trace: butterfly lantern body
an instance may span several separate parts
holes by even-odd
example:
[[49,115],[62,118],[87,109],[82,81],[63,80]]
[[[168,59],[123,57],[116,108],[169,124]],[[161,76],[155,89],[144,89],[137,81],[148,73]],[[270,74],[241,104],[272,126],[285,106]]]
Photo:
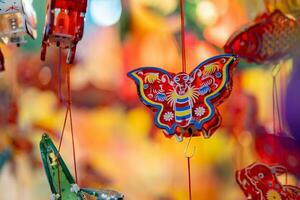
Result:
[[0,2],[0,37],[1,41],[5,44],[9,44],[11,43],[19,45],[25,42],[24,36],[27,34],[31,36],[35,40],[37,36],[36,25],[36,14],[34,9],[32,5],[32,0],[6,0]]
[[155,123],[159,128],[163,129],[165,134],[169,137],[174,135],[182,137],[199,136],[201,131],[205,138],[209,138],[220,125],[221,119],[216,106],[220,104],[230,94],[232,87],[232,75],[234,67],[237,63],[237,58],[233,55],[227,54],[211,58],[205,61],[198,66],[189,74],[182,72],[177,74],[171,73],[159,68],[149,67],[139,68],[128,73],[128,76],[135,81],[141,101],[155,112]]
[[300,189],[294,186],[286,185],[282,185],[278,180],[277,176],[281,175],[287,172],[286,168],[278,165],[270,166],[260,163],[255,163],[243,169],[236,172],[236,180],[238,184],[239,184],[245,195],[249,200],[300,200]]
[[68,49],[68,53],[67,62],[69,64],[73,63],[75,56],[77,43],[82,39],[84,30],[84,23],[85,15],[87,7],[87,0],[48,0],[47,3],[46,17],[46,21],[44,29],[44,35],[42,43],[41,60],[45,61],[47,48],[50,45],[56,45],[56,46],[64,49]]
[[300,23],[293,18],[287,16],[280,11],[276,10],[271,13],[264,13],[256,18],[253,22],[234,33],[225,44],[224,49],[225,53],[233,53],[244,59],[249,62],[254,62],[262,64],[267,63],[277,62],[282,59],[293,55],[297,51],[292,51],[297,48],[299,43],[300,37]]
[[[60,200],[64,199],[69,200],[84,200],[88,199],[99,200],[123,200],[123,195],[117,192],[110,190],[99,190],[80,188],[78,186],[75,182],[73,177],[67,167],[52,141],[48,135],[44,134],[40,143],[40,150],[43,163],[44,167],[50,186],[52,194],[51,196],[51,200]],[[58,175],[60,178],[60,185],[59,182]],[[59,186],[61,190],[60,193]]]

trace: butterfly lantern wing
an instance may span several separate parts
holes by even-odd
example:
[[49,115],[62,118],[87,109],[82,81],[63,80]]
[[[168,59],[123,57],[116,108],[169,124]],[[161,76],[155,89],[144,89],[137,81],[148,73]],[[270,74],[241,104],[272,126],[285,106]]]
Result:
[[172,98],[174,88],[173,75],[166,71],[159,68],[149,67],[143,67],[145,68],[140,68],[132,71],[128,73],[128,76],[134,80],[137,86],[138,93],[141,101],[152,110],[155,112],[155,122],[156,126],[164,130],[167,136],[170,136],[174,134],[176,126],[175,118],[175,114],[172,103]]
[[209,59],[205,61],[195,68],[190,75],[191,79],[191,87],[194,91],[193,105],[192,109],[193,117],[192,121],[194,126],[197,131],[202,131],[202,133],[205,138],[209,138],[216,130],[220,126],[221,122],[221,117],[217,108],[218,104],[219,105],[229,96],[232,89],[232,82],[233,70],[237,63],[237,59],[234,55],[228,54],[220,55]]
[[216,108],[230,93],[232,86],[232,72],[237,60],[235,56],[228,54],[214,57],[205,61],[193,70],[189,75],[183,72],[176,74],[170,73],[159,68],[147,67],[134,70],[127,75],[135,81],[141,101],[155,112],[155,122],[158,127],[165,130],[167,136],[175,135],[188,137],[200,135],[201,130],[206,138],[210,137],[215,130],[220,126],[220,116]]

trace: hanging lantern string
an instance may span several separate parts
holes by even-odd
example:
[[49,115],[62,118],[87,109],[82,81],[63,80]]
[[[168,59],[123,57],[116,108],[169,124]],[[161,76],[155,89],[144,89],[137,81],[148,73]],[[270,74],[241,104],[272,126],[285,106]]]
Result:
[[[60,100],[66,107],[66,111],[64,119],[63,127],[61,133],[61,135],[59,141],[58,152],[60,153],[61,148],[63,140],[67,122],[68,116],[69,116],[71,132],[72,142],[72,150],[74,166],[75,176],[75,180],[77,184],[78,182],[77,165],[76,158],[76,154],[74,134],[73,124],[72,111],[71,91],[70,82],[70,67],[71,66],[67,65],[67,100],[64,100],[62,93],[62,83],[61,76],[62,72],[61,61],[61,57],[62,53],[60,47],[59,49],[59,59],[58,63],[59,79],[59,92],[58,92]],[[58,187],[60,195],[62,199],[60,174],[60,169],[58,166]]]
[[[277,76],[279,73],[281,69],[281,65],[279,64],[273,67],[275,68],[272,69],[272,73],[273,87],[272,93],[273,111],[273,128],[274,134],[278,132],[276,131],[281,132],[282,130],[282,119],[280,111],[279,99],[278,94],[277,80]],[[276,122],[276,116],[277,118],[278,125],[278,129],[277,131]]]
[[180,10],[181,26],[181,39],[182,55],[182,71],[185,72],[186,72],[186,53],[185,36],[185,23],[184,6],[184,0],[180,0]]
[[[62,94],[62,80],[61,73],[62,75],[61,64],[61,57],[62,53],[60,48],[59,47],[58,60],[58,64],[57,75],[59,79],[58,86],[58,90],[57,94],[58,94],[60,102],[62,102],[63,99]],[[60,164],[59,159],[57,159],[57,163],[58,167],[57,166],[58,189],[60,198],[62,199],[61,181],[60,178]],[[68,112],[68,110],[67,108],[64,120],[63,128],[61,134],[61,135],[59,139],[59,143],[58,152],[60,153],[60,151],[63,138],[66,124]],[[56,156],[60,156],[60,155],[59,153],[59,155]]]
[[67,76],[68,94],[68,100],[67,104],[69,109],[70,125],[71,130],[72,144],[73,162],[74,162],[75,178],[77,184],[78,182],[77,166],[76,157],[75,141],[74,136],[73,122],[72,113],[72,105],[71,96],[70,79],[70,65],[67,65]]

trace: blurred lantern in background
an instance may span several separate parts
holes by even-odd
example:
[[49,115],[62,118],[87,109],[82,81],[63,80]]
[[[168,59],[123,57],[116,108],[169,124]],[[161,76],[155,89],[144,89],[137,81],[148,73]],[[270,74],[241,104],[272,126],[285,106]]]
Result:
[[91,0],[90,5],[90,10],[92,19],[96,25],[101,26],[109,26],[114,24],[118,22],[121,16],[122,12],[122,7],[121,0]]
[[281,132],[275,133],[263,127],[259,127],[256,131],[255,136],[255,147],[259,160],[266,163],[270,164],[274,164],[276,163],[282,165],[287,168],[290,172],[299,177],[300,177],[300,149],[296,140],[288,136],[287,132]]
[[295,200],[300,199],[299,188],[295,186],[287,185],[282,184],[279,180],[279,176],[287,173],[287,169],[285,167],[278,165],[268,165],[261,163],[254,163],[243,169],[236,172],[236,181],[240,186],[244,193],[247,199],[255,199],[280,200],[278,199],[287,200]]
[[256,18],[253,22],[235,32],[229,39],[226,43],[223,50],[227,53],[234,53],[245,59],[248,62],[254,62],[262,64],[271,63],[275,63],[293,54],[296,47],[300,39],[299,32],[300,34],[300,27],[296,20],[287,16],[280,11],[278,10],[271,13],[263,13]]

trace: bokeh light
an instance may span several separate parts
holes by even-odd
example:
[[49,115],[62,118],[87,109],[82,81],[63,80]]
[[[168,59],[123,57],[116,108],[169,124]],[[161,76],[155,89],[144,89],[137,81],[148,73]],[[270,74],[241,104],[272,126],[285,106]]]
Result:
[[90,9],[92,18],[95,24],[99,26],[109,26],[114,24],[118,22],[121,16],[122,10],[121,0],[92,0],[91,2]]
[[211,25],[215,24],[218,19],[219,15],[218,14],[217,9],[214,3],[208,0],[203,0],[205,1],[200,1],[197,6],[196,10],[196,14],[198,22],[203,25]]

